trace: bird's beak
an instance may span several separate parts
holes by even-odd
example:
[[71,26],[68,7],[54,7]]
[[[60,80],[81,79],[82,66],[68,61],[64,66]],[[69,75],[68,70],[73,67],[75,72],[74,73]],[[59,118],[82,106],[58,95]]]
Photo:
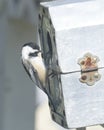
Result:
[[42,51],[40,49],[38,52],[38,56],[41,57],[42,57]]
[[38,53],[43,51],[39,50]]

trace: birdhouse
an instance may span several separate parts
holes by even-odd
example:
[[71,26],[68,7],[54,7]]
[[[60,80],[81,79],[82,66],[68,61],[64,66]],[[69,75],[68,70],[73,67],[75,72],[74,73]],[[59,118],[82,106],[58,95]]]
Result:
[[67,0],[60,0],[57,1],[41,3],[40,7],[39,22],[39,26],[40,42],[43,53],[43,58],[48,71],[47,82],[46,87],[49,99],[49,103],[52,119],[56,122],[62,126],[66,128],[77,128],[89,126],[99,124],[104,124],[104,16],[104,4],[103,0],[79,0],[75,1]]

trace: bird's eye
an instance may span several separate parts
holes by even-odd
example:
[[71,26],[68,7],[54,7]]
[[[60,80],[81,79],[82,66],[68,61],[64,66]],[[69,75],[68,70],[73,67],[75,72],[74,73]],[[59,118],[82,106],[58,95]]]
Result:
[[34,57],[38,56],[38,52],[33,52],[35,53],[29,53],[30,58],[31,57]]

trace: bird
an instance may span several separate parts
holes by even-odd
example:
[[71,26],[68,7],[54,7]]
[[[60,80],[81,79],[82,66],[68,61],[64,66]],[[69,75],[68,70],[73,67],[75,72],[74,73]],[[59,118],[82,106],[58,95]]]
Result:
[[30,78],[39,88],[44,89],[42,88],[46,86],[46,78],[47,72],[46,67],[44,63],[44,61],[42,57],[42,51],[40,49],[39,45],[35,44],[37,43],[30,42],[29,43],[25,43],[22,47],[21,55],[22,63],[26,71]]
[[55,107],[52,96],[50,94],[47,88],[47,67],[45,65],[44,60],[42,56],[42,51],[40,49],[39,45],[35,44],[37,43],[30,42],[29,43],[25,43],[22,47],[21,56],[23,66],[30,78],[35,84],[36,85],[42,90],[46,93],[49,99],[49,104],[51,104],[52,105],[54,110],[55,110]]

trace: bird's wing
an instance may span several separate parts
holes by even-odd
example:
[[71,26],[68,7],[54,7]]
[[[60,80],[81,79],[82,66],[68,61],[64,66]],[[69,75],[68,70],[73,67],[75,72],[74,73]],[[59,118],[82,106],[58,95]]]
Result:
[[31,77],[33,81],[39,88],[43,90],[43,87],[39,79],[37,72],[30,63],[30,67],[29,71],[31,75]]
[[22,64],[24,68],[31,80],[32,80],[32,78],[30,74],[23,61],[22,59]]
[[37,72],[29,62],[26,64],[29,66],[26,66],[24,62],[23,63],[23,59],[22,62],[23,66],[30,78],[35,84],[36,85],[41,89],[43,90],[43,88],[40,82]]

